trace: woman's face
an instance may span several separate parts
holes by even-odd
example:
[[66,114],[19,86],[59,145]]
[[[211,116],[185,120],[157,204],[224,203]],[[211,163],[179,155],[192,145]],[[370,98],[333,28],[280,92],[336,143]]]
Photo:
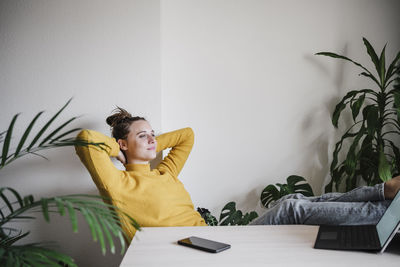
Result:
[[118,140],[121,149],[125,152],[127,163],[145,164],[152,160],[156,157],[156,151],[157,143],[155,138],[154,131],[151,126],[147,121],[143,120],[139,120],[134,122],[130,126],[130,131],[126,139],[127,140]]

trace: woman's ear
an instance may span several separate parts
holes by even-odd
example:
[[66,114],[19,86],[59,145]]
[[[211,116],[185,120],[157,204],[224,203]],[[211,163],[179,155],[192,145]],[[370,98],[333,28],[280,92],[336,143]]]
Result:
[[126,151],[128,149],[127,142],[127,141],[122,139],[118,139],[117,143],[119,144],[121,150]]

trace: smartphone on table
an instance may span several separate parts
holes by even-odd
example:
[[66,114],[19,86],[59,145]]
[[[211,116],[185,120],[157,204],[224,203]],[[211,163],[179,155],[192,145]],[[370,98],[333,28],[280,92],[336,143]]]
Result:
[[198,237],[194,236],[190,236],[192,237],[185,238],[178,241],[178,244],[181,245],[201,250],[209,252],[216,253],[223,251],[232,247],[228,244],[223,243],[211,240]]

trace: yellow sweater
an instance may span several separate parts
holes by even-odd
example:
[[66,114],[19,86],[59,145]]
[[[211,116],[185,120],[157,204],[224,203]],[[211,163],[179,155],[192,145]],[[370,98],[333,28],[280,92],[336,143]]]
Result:
[[[111,203],[134,218],[140,225],[145,227],[168,226],[203,226],[207,225],[198,212],[194,210],[193,204],[189,194],[177,177],[189,155],[194,142],[194,134],[191,127],[163,134],[157,137],[157,152],[168,148],[172,148],[169,153],[155,169],[150,170],[150,164],[125,164],[126,171],[118,170],[109,158],[119,155],[119,144],[113,139],[93,130],[84,130],[79,133],[77,138],[92,142],[103,142],[110,148],[105,150],[92,146],[87,147],[77,146],[75,150],[90,173],[101,195],[111,199]],[[135,228],[121,218],[124,229],[130,238],[134,238]]]

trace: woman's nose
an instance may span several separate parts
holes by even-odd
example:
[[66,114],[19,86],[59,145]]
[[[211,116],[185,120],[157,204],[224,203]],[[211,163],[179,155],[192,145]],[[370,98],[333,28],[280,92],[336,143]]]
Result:
[[148,135],[148,141],[149,143],[153,143],[155,139],[156,138],[151,135]]

